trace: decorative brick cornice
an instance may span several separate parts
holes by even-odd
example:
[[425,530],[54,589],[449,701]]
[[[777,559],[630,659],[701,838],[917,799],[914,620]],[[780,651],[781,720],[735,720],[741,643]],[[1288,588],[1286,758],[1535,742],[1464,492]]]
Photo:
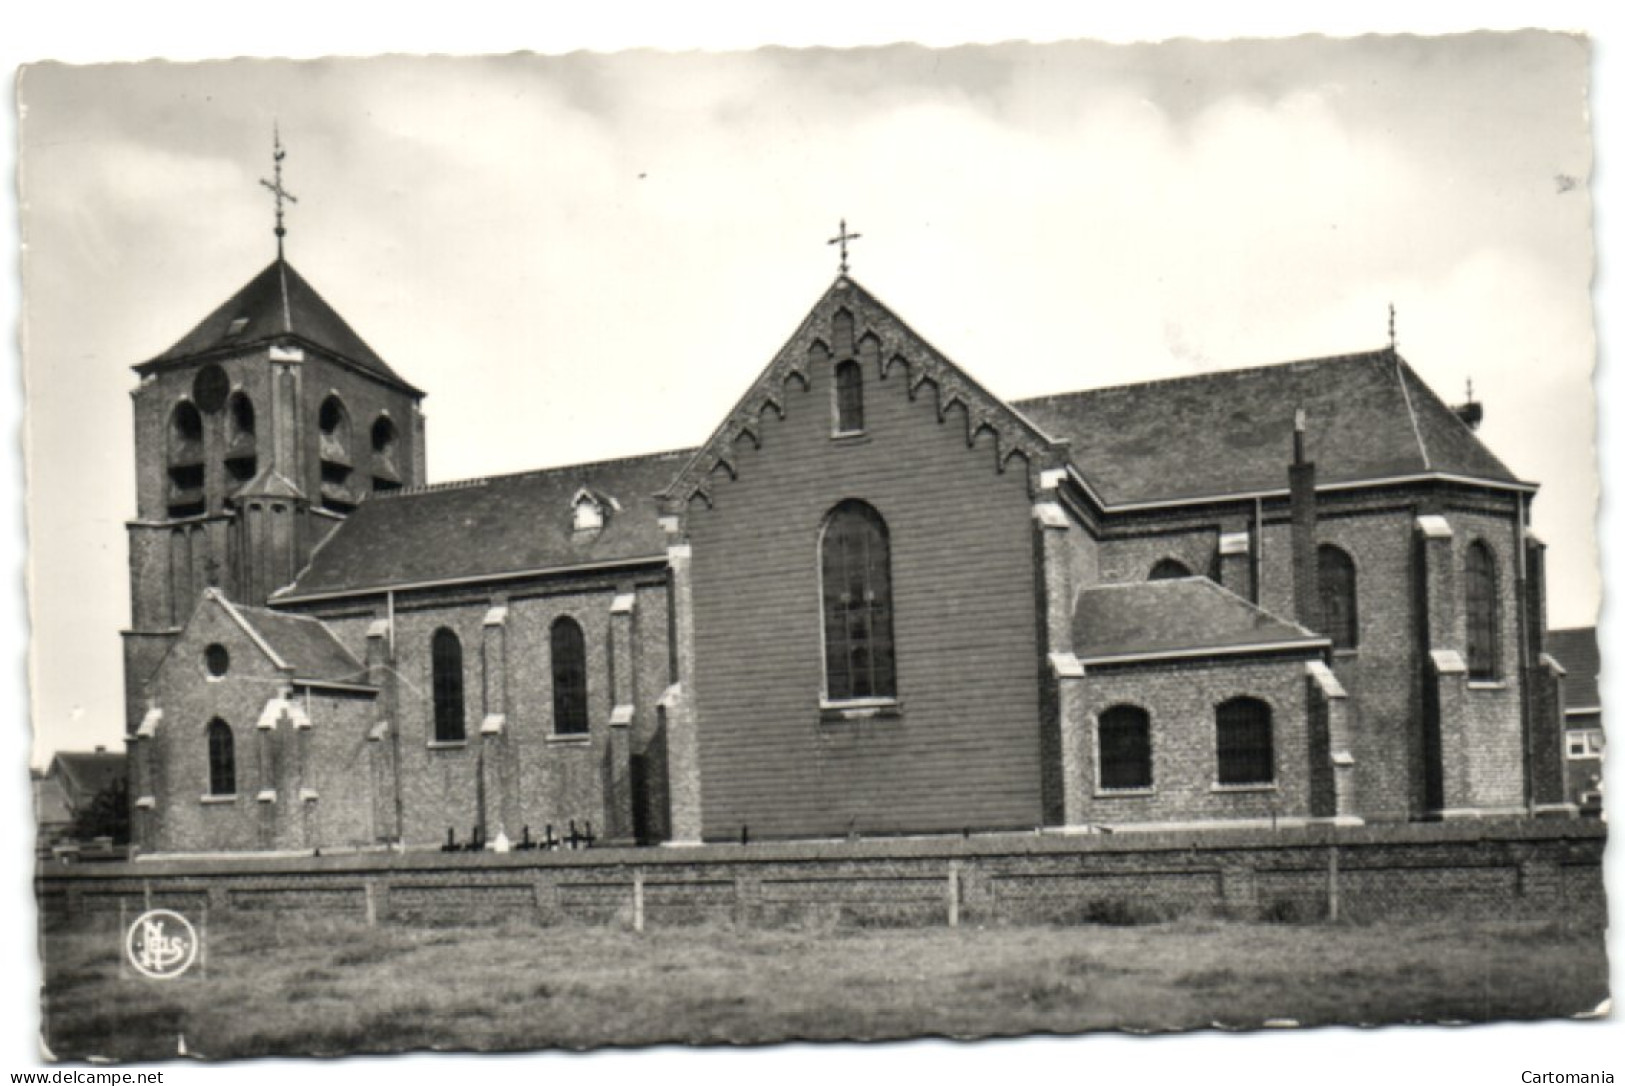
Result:
[[[782,418],[788,409],[792,385],[804,392],[811,388],[813,366],[826,360],[836,362],[854,359],[877,365],[881,379],[902,378],[911,400],[923,394],[933,396],[939,424],[955,406],[964,411],[967,447],[974,446],[984,433],[992,437],[994,469],[1003,473],[1018,456],[1028,472],[1031,492],[1042,490],[1042,473],[1066,467],[1066,445],[1048,436],[946,358],[855,281],[843,275],[831,287],[718,428],[661,495],[663,512],[681,515],[696,498],[709,504],[718,477],[737,478],[734,449],[743,440],[761,448],[764,416],[770,411]],[[837,316],[851,315],[851,330],[837,329]]]

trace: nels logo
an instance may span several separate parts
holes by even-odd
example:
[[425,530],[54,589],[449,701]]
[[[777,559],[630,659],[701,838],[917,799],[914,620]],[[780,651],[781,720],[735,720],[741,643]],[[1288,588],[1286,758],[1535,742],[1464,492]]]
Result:
[[143,975],[156,979],[167,979],[180,976],[194,963],[200,943],[191,924],[177,912],[159,909],[150,911],[137,918],[128,930],[125,942],[127,957],[136,970]]

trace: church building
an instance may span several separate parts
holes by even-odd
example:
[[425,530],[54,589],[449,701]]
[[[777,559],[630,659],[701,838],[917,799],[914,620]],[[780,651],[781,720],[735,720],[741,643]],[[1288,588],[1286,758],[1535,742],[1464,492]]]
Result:
[[692,449],[427,485],[423,393],[385,363],[280,255],[166,352],[136,366],[137,515],[128,525],[133,617],[124,637],[133,840],[147,854],[336,850],[478,842],[497,848],[574,833],[625,845],[923,834],[1078,832],[1564,815],[1562,671],[1545,651],[1544,546],[1528,531],[1535,486],[1517,478],[1476,437],[1480,405],[1447,406],[1393,348],[1007,402],[941,353],[843,269],[728,414]]

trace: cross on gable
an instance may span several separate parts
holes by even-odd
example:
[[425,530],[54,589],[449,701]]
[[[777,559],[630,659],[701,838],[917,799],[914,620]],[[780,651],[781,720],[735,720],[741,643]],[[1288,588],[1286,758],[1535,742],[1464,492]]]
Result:
[[828,240],[827,244],[840,244],[840,256],[839,273],[845,275],[848,271],[848,242],[861,238],[861,234],[848,232],[846,222],[843,217],[840,221],[840,230],[837,236]]

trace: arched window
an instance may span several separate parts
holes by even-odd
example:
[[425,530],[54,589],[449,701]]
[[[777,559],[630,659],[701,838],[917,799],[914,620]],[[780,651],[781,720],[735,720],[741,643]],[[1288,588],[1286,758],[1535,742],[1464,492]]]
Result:
[[835,431],[842,434],[861,432],[864,428],[863,403],[863,370],[857,361],[847,361],[839,364],[835,370],[835,398],[836,420]]
[[1351,557],[1340,548],[1329,544],[1319,546],[1319,585],[1320,609],[1324,630],[1336,649],[1351,649],[1358,646],[1359,632],[1355,568]]
[[216,717],[207,725],[206,734],[208,754],[208,794],[212,796],[230,796],[236,793],[234,738],[230,725]]
[[462,742],[466,739],[462,648],[458,636],[449,629],[441,628],[436,631],[432,640],[432,681],[435,741],[442,743]]
[[172,517],[186,517],[200,515],[205,512],[205,474],[203,458],[203,418],[197,407],[190,400],[181,400],[171,413],[167,454],[169,483],[167,498],[168,514]]
[[372,486],[375,493],[400,489],[400,469],[397,463],[398,432],[392,420],[386,415],[380,415],[374,422],[370,431]]
[[321,481],[321,505],[330,511],[345,513],[352,511],[359,499],[349,488],[348,480],[352,472],[350,420],[342,401],[335,395],[330,395],[322,403],[318,412],[320,477]]
[[247,481],[253,477],[257,467],[256,444],[256,416],[252,402],[246,393],[239,391],[230,398],[228,416],[229,424],[226,469],[233,479],[239,482]]
[[1499,614],[1496,565],[1494,555],[1482,540],[1469,544],[1466,554],[1465,579],[1468,673],[1471,680],[1492,681],[1500,677]]
[[550,639],[554,709],[554,732],[561,735],[587,734],[589,730],[585,638],[580,626],[573,618],[561,617],[552,624]]
[[1104,790],[1150,788],[1152,783],[1152,763],[1149,713],[1136,706],[1120,705],[1108,709],[1100,715],[1097,730],[1100,787]]
[[896,681],[892,631],[892,608],[888,533],[884,522],[874,508],[856,500],[839,503],[827,518],[821,543],[821,556],[826,694],[830,701],[896,697]]
[[1184,578],[1192,576],[1190,569],[1183,563],[1176,559],[1170,558],[1163,558],[1156,563],[1149,572],[1148,579],[1153,581],[1158,580]]
[[1274,766],[1271,712],[1267,704],[1255,698],[1237,697],[1219,705],[1216,712],[1218,783],[1224,785],[1268,784],[1274,780]]

